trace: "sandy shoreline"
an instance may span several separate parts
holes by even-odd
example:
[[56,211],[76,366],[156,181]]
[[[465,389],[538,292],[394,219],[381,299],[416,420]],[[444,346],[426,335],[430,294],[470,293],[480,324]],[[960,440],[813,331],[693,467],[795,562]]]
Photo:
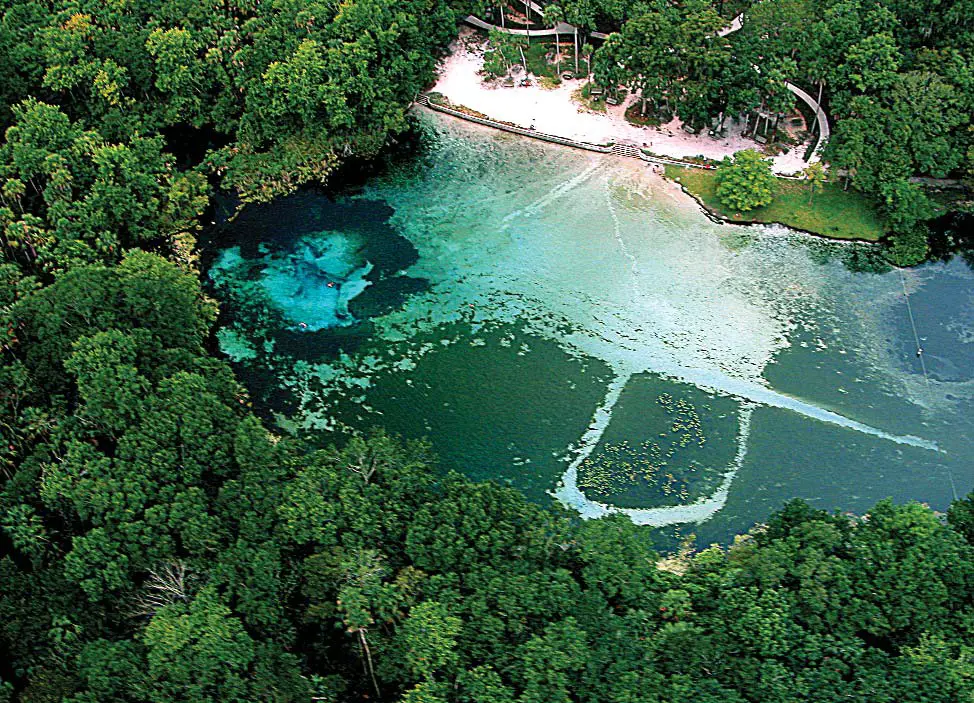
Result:
[[[566,138],[594,143],[612,142],[647,147],[657,154],[676,157],[704,156],[718,160],[739,150],[758,147],[755,142],[740,135],[740,126],[733,122],[728,125],[728,138],[714,139],[705,135],[691,135],[683,131],[678,118],[661,127],[641,127],[628,123],[624,117],[625,110],[635,98],[631,96],[623,105],[609,106],[606,113],[592,112],[573,101],[572,94],[586,82],[580,79],[563,81],[556,89],[543,89],[536,82],[528,87],[503,87],[485,83],[479,73],[483,65],[482,51],[476,48],[476,32],[466,28],[451,47],[451,52],[441,64],[433,91],[443,94],[454,104],[464,105],[493,118]],[[806,166],[802,158],[806,147],[800,146],[772,159],[775,173],[789,175],[798,173]]]

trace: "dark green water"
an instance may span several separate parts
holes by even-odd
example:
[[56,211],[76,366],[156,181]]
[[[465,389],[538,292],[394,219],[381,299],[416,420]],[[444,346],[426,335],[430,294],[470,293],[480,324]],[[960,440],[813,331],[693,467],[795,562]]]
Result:
[[[797,495],[825,508],[862,512],[882,497],[922,500],[939,509],[974,485],[974,274],[960,258],[907,272],[857,273],[842,262],[869,259],[868,251],[813,240],[775,227],[742,229],[710,223],[674,186],[650,174],[641,165],[495,134],[441,117],[425,117],[427,137],[419,156],[336,203],[309,193],[246,212],[226,234],[210,275],[227,313],[218,338],[258,401],[282,429],[325,443],[373,425],[432,441],[444,467],[515,486],[537,501],[557,500],[587,516],[623,509],[639,523],[677,526],[704,541],[727,540]],[[921,369],[904,290],[924,349]]]

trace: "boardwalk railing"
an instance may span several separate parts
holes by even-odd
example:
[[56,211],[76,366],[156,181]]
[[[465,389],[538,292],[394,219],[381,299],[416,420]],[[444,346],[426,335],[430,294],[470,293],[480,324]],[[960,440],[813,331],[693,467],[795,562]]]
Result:
[[472,26],[490,31],[495,29],[503,33],[524,36],[537,37],[572,34],[575,30],[574,26],[567,23],[560,23],[554,28],[530,29],[512,28],[502,27],[487,22],[473,15],[468,15],[463,20]]

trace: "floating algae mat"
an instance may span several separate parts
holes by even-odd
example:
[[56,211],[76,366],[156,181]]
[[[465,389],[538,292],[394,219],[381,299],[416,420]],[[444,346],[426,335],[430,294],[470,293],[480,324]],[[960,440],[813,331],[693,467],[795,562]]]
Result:
[[[908,271],[862,272],[849,263],[871,259],[860,245],[826,243],[776,227],[737,228],[711,223],[673,184],[659,179],[637,162],[587,154],[492,132],[444,117],[425,115],[425,143],[418,156],[336,202],[310,192],[246,211],[224,232],[209,275],[225,309],[218,339],[262,409],[282,429],[324,444],[375,425],[432,442],[444,469],[511,484],[539,502],[556,500],[587,518],[621,510],[639,524],[686,525],[703,540],[721,540],[763,519],[789,497],[801,496],[824,508],[862,512],[882,497],[923,500],[939,508],[974,485],[974,276],[961,258]],[[919,360],[903,293],[909,294],[925,355]]]

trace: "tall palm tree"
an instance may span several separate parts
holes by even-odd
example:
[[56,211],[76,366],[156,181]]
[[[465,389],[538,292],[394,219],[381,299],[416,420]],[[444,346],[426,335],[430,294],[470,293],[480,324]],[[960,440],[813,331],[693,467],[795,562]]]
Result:
[[544,11],[544,22],[555,29],[556,45],[556,69],[560,75],[560,36],[558,32],[558,25],[564,21],[564,11],[558,4],[553,4],[546,7]]
[[587,69],[586,79],[591,76],[591,58],[594,51],[594,47],[590,43],[585,43],[581,48],[581,52],[585,57]]
[[573,24],[574,40],[574,71],[576,78],[578,74],[579,49],[578,36],[578,27]]

